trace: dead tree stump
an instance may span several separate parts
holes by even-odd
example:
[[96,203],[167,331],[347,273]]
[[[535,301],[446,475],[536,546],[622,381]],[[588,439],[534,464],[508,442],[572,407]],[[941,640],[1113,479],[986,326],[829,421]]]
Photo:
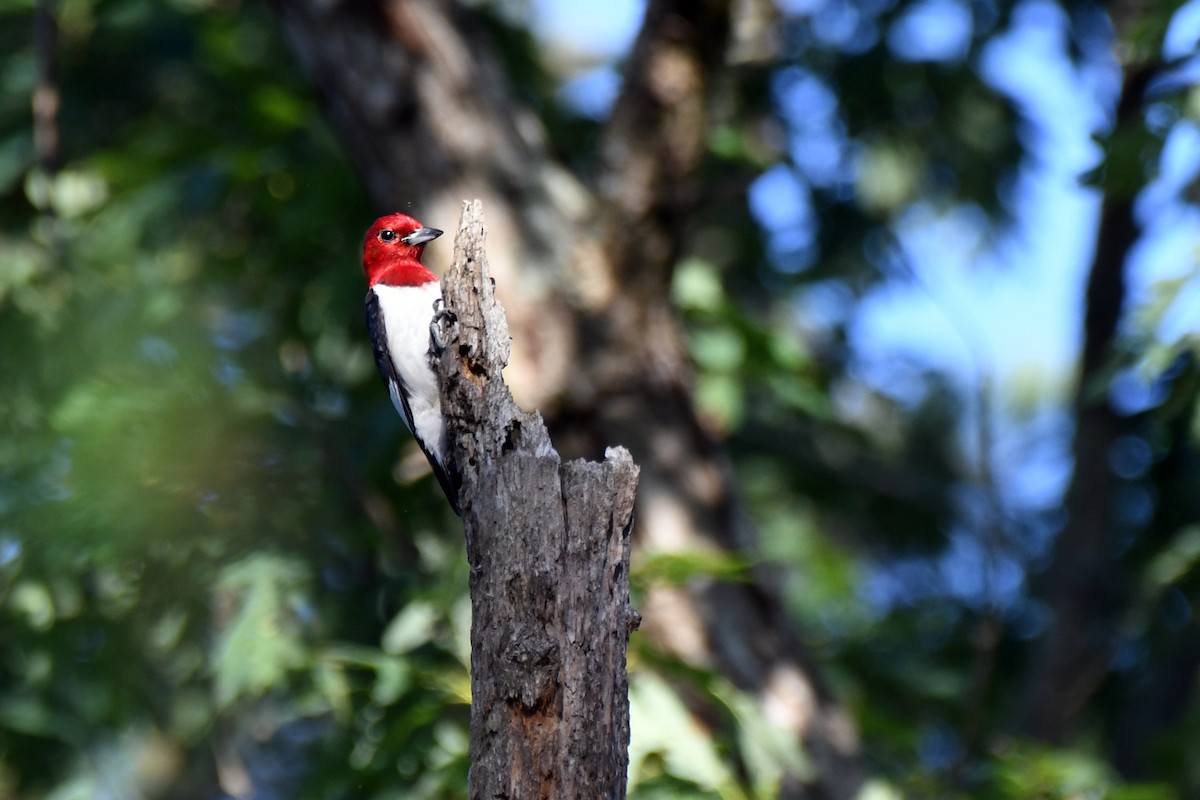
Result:
[[638,470],[625,448],[608,449],[605,462],[560,461],[540,415],[519,410],[501,376],[511,351],[507,322],[488,273],[480,202],[466,202],[454,246],[454,264],[442,280],[445,314],[435,325],[443,346],[439,359],[443,411],[462,482],[460,497],[470,571],[472,701],[469,796],[474,800],[548,800],[552,798],[625,798],[628,757],[629,720],[626,648],[638,619],[629,602],[630,538]]

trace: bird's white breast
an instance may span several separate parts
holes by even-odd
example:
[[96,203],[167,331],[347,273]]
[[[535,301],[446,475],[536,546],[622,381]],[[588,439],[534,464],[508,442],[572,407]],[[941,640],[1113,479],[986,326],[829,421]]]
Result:
[[[373,287],[378,298],[387,336],[387,344],[394,367],[409,392],[408,400],[413,416],[411,427],[415,436],[441,460],[444,449],[444,431],[441,418],[437,379],[429,360],[430,326],[434,313],[434,301],[442,297],[438,282],[429,282],[420,286],[410,287],[399,287],[377,284]],[[398,411],[404,415],[397,398],[392,398]]]

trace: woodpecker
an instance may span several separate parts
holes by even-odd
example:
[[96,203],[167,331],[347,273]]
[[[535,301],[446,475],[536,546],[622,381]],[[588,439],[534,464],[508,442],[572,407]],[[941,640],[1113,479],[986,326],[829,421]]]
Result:
[[369,287],[366,297],[366,319],[378,369],[388,388],[393,404],[426,456],[438,481],[456,514],[461,514],[458,499],[459,477],[452,460],[440,405],[437,374],[429,355],[431,339],[430,326],[442,297],[437,277],[420,262],[426,244],[444,233],[400,212],[378,218],[367,232],[363,247],[363,268]]

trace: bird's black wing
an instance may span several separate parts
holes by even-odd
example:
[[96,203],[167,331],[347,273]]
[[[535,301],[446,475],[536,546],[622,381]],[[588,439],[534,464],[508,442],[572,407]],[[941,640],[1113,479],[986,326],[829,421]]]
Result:
[[[460,480],[451,463],[443,465],[429,450],[416,432],[413,414],[408,401],[408,390],[395,368],[389,351],[386,328],[377,293],[368,289],[365,302],[367,326],[372,344],[377,367],[386,384],[394,406],[401,415],[406,425],[428,460],[434,474],[456,514],[461,515],[458,499]],[[451,460],[451,455],[446,453],[447,460]]]

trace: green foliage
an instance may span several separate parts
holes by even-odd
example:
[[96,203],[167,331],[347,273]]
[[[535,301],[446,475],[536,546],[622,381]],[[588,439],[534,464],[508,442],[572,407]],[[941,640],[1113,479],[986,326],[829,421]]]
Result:
[[[49,175],[34,167],[29,98],[36,78],[28,0],[0,0],[0,434],[0,798],[215,796],[248,770],[306,764],[290,797],[453,798],[465,796],[469,697],[467,566],[429,479],[398,486],[395,448],[402,428],[377,382],[362,330],[358,235],[371,211],[273,19],[259,5],[207,0],[65,0],[59,3],[62,169]],[[938,562],[964,530],[977,538],[1010,508],[979,510],[980,481],[959,434],[969,404],[948,377],[920,372],[916,394],[902,398],[857,375],[841,311],[822,329],[796,312],[809,291],[824,292],[835,312],[889,271],[893,226],[916,206],[982,208],[994,236],[1009,220],[1002,187],[1024,158],[1017,110],[981,77],[977,57],[1007,21],[1008,5],[976,4],[966,53],[944,61],[899,60],[883,34],[912,3],[864,3],[855,17],[874,33],[856,43],[833,41],[808,15],[783,17],[776,60],[739,67],[719,83],[703,194],[670,291],[689,329],[697,408],[710,432],[727,439],[746,512],[760,532],[760,549],[736,557],[708,551],[651,555],[635,566],[635,590],[756,579],[769,566],[814,658],[856,719],[873,776],[860,797],[1107,798],[1157,800],[1200,793],[1194,758],[1200,712],[1195,696],[1145,726],[1144,778],[1122,779],[1112,756],[1119,734],[1187,659],[1199,586],[1196,336],[1162,333],[1196,282],[1191,273],[1162,281],[1131,320],[1124,357],[1095,389],[1101,399],[1132,379],[1158,399],[1131,413],[1149,465],[1121,486],[1158,497],[1155,513],[1121,544],[1131,594],[1118,665],[1084,721],[1083,746],[1039,747],[1013,734],[1029,639],[1041,625],[1035,603],[996,608],[983,591],[949,592]],[[714,673],[673,662],[633,637],[631,798],[775,798],[784,773],[812,775],[817,762],[757,700]],[[486,3],[481,13],[523,98],[540,114],[564,163],[593,165],[597,126],[554,103],[556,77],[540,62],[532,35]],[[835,98],[832,128],[856,157],[850,170],[824,182],[802,163],[802,120],[788,115],[784,95],[811,79]],[[1110,134],[1094,185],[1111,195],[1134,197],[1145,185],[1167,131],[1135,123]],[[799,183],[814,220],[787,230],[802,244],[779,248],[748,211],[740,188],[773,167]],[[1173,7],[1147,6],[1127,45],[1137,58],[1155,52]],[[1154,100],[1181,124],[1195,124],[1199,94],[1194,89]],[[887,602],[871,594],[882,578],[902,586]]]
[[[28,104],[33,72],[26,3],[0,7],[4,52],[0,132],[0,403],[0,795],[98,797],[97,786],[121,787],[120,797],[171,795],[217,784],[212,753],[241,753],[256,768],[265,761],[314,752],[311,796],[333,796],[354,786],[394,791],[398,765],[407,796],[450,797],[465,777],[465,672],[461,610],[426,619],[423,644],[408,634],[407,650],[380,650],[391,616],[407,607],[456,610],[466,584],[436,543],[404,553],[395,529],[384,553],[362,507],[368,474],[389,474],[401,427],[378,389],[361,327],[361,278],[354,258],[359,227],[371,214],[265,9],[80,0],[60,5],[63,169],[50,177],[32,168]],[[418,512],[405,516],[405,540],[429,539],[432,520]],[[273,743],[255,750],[239,738],[253,725]],[[425,484],[388,490],[400,501],[429,492]],[[317,744],[279,744],[301,730]],[[124,773],[125,763],[157,765]]]
[[995,775],[996,779],[995,796],[1000,798],[1027,799],[1095,796],[1117,800],[1168,800],[1178,796],[1172,788],[1164,784],[1123,784],[1117,780],[1108,764],[1092,755],[1066,750],[1054,750],[1005,742],[998,748]]
[[[236,616],[221,630],[213,652],[214,691],[216,704],[220,709],[240,698],[254,698],[277,686],[286,686],[288,675],[304,668],[311,660],[301,639],[298,608],[308,594],[303,567],[298,563],[260,554],[226,567],[217,580],[218,603],[237,607]],[[319,676],[330,689],[336,688],[334,674],[324,670]],[[235,595],[227,600],[221,595]]]
[[[630,797],[640,800],[665,796],[745,800],[777,796],[784,774],[812,778],[814,768],[794,736],[755,699],[715,674],[693,670],[673,661],[663,661],[647,648],[634,646],[635,668],[630,680],[631,733],[629,776]],[[692,713],[684,699],[695,692],[703,696],[707,707],[724,716],[732,736],[717,734]],[[655,664],[655,672],[644,669],[649,663]]]

